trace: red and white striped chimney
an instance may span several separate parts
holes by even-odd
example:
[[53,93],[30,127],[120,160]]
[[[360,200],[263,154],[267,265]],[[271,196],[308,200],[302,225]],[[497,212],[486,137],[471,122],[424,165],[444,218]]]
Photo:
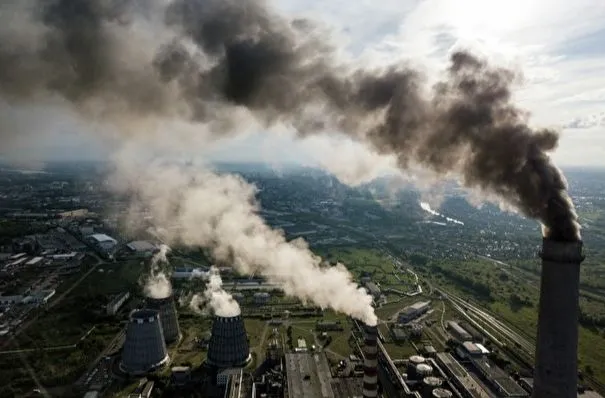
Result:
[[375,398],[378,396],[377,361],[378,352],[377,341],[377,336],[378,332],[376,326],[369,326],[365,325],[365,337],[364,348],[363,348],[365,360],[364,365],[363,390],[363,398]]

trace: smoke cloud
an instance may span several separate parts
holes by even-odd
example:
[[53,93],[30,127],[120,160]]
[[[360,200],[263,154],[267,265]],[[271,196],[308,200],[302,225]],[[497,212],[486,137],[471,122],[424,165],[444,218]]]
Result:
[[[402,64],[369,71],[340,61],[335,50],[310,20],[284,18],[260,0],[153,0],[148,2],[100,0],[5,0],[0,2],[0,97],[8,107],[31,103],[65,103],[91,120],[102,120],[130,127],[159,120],[185,120],[207,126],[217,137],[243,129],[243,119],[250,117],[266,126],[288,125],[302,135],[339,131],[383,154],[393,156],[401,170],[419,164],[439,174],[457,174],[464,185],[497,196],[526,215],[543,223],[545,236],[559,240],[580,240],[579,226],[563,175],[546,154],[557,147],[558,132],[547,129],[532,129],[528,124],[528,115],[511,103],[511,89],[516,75],[463,51],[453,53],[442,81],[427,90],[419,73]],[[2,139],[8,145],[20,132],[11,125],[2,127]]]
[[235,300],[230,293],[226,292],[222,287],[222,281],[219,270],[214,266],[206,273],[196,273],[193,277],[200,277],[207,281],[205,290],[202,296],[196,294],[192,298],[190,306],[195,312],[200,312],[200,308],[208,307],[213,311],[214,315],[224,317],[232,317],[240,315],[241,311],[239,304]]
[[[271,229],[258,214],[259,207],[255,199],[256,188],[235,175],[220,175],[199,168],[168,164],[142,165],[132,162],[132,156],[124,155],[112,183],[116,190],[130,193],[135,199],[135,204],[146,203],[157,225],[173,225],[177,227],[162,230],[162,240],[176,244],[205,247],[211,249],[213,257],[219,261],[233,265],[242,274],[261,274],[270,282],[279,285],[285,293],[323,308],[331,308],[359,319],[369,324],[376,324],[377,320],[372,305],[372,298],[352,280],[352,276],[342,264],[331,266],[323,264],[321,258],[313,254],[303,240],[287,241],[282,231]],[[210,290],[216,296],[213,300],[226,299],[226,296],[218,294],[218,290]]]
[[144,277],[144,286],[143,288],[145,296],[159,299],[169,297],[172,293],[172,286],[168,277],[162,268],[162,265],[168,264],[167,254],[170,250],[169,245],[161,244],[158,252],[154,254],[151,260],[150,273]]

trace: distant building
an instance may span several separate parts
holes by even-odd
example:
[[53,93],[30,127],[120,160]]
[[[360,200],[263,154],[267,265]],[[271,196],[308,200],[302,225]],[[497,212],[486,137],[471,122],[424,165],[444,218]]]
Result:
[[112,251],[117,245],[117,241],[113,238],[105,234],[97,233],[99,234],[92,234],[89,238],[93,244],[97,246],[101,250],[108,252]]
[[473,340],[471,334],[461,327],[458,322],[452,321],[450,321],[446,324],[448,325],[448,329],[451,335],[457,340],[461,342],[469,341]]
[[6,296],[0,295],[0,304],[18,304],[22,303],[24,299],[24,295],[14,295]]
[[365,285],[366,290],[367,288],[368,293],[372,295],[374,298],[375,299],[379,298],[381,294],[381,291],[379,287],[373,282],[366,282]]
[[191,368],[187,366],[176,366],[171,368],[171,380],[173,384],[178,385],[183,385],[187,383],[191,380]]
[[204,273],[208,272],[209,268],[202,268],[178,267],[180,268],[175,268],[171,276],[171,278],[176,279],[189,279],[195,276],[196,275],[200,275]]
[[398,313],[398,323],[402,324],[407,323],[417,318],[425,313],[429,310],[430,306],[430,300],[425,302],[418,302],[406,307]]
[[130,294],[127,290],[126,292],[120,293],[107,304],[107,314],[110,315],[115,315],[121,307],[128,299],[130,296]]
[[306,352],[307,350],[307,346],[306,341],[304,338],[300,338],[298,339],[297,340],[297,347],[296,352]]
[[24,303],[34,303],[40,305],[46,304],[50,298],[55,295],[55,290],[53,289],[51,290],[41,290],[35,291],[31,293],[26,297],[23,300]]
[[269,301],[270,297],[270,294],[266,292],[258,292],[253,294],[255,304],[265,304]]
[[397,327],[391,329],[391,333],[393,337],[393,339],[397,342],[405,341],[406,340],[408,336],[406,332],[402,329]]
[[216,379],[217,385],[222,386],[227,385],[232,377],[241,377],[243,373],[243,369],[241,368],[227,368],[229,369],[220,370],[217,374]]
[[153,255],[157,251],[157,247],[153,244],[147,241],[133,241],[125,245],[129,250],[135,254],[144,257],[148,257]]
[[335,321],[318,321],[316,324],[316,330],[321,331],[340,331],[344,330],[343,326],[342,325],[339,321],[333,322]]
[[88,236],[93,235],[95,231],[93,226],[81,226],[79,230],[81,235],[85,237]]
[[244,295],[244,294],[237,292],[236,292],[232,294],[233,299],[240,304],[243,302],[245,296]]

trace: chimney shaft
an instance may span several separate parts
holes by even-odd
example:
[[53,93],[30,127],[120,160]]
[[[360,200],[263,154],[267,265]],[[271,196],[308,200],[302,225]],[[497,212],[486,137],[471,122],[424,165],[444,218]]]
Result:
[[581,241],[567,242],[543,239],[543,246],[540,255],[542,259],[541,285],[534,379],[533,398],[577,398],[577,359],[579,304],[579,283],[580,263],[584,260]]
[[365,356],[364,366],[363,389],[363,398],[375,398],[378,396],[377,363],[378,350],[377,343],[377,326],[369,326],[365,325],[364,358]]

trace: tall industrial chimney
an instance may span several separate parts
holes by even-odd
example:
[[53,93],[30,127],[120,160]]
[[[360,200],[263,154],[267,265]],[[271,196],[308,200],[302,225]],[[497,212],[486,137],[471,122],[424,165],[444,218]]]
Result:
[[541,254],[542,266],[539,312],[533,394],[533,398],[577,398],[577,358],[578,336],[579,300],[579,284],[580,264],[584,258],[581,241],[557,241],[544,238]]
[[365,359],[364,366],[363,389],[363,398],[375,398],[378,396],[377,361],[378,352],[377,341],[377,336],[378,332],[376,326],[369,326],[365,325],[365,341],[363,350]]

